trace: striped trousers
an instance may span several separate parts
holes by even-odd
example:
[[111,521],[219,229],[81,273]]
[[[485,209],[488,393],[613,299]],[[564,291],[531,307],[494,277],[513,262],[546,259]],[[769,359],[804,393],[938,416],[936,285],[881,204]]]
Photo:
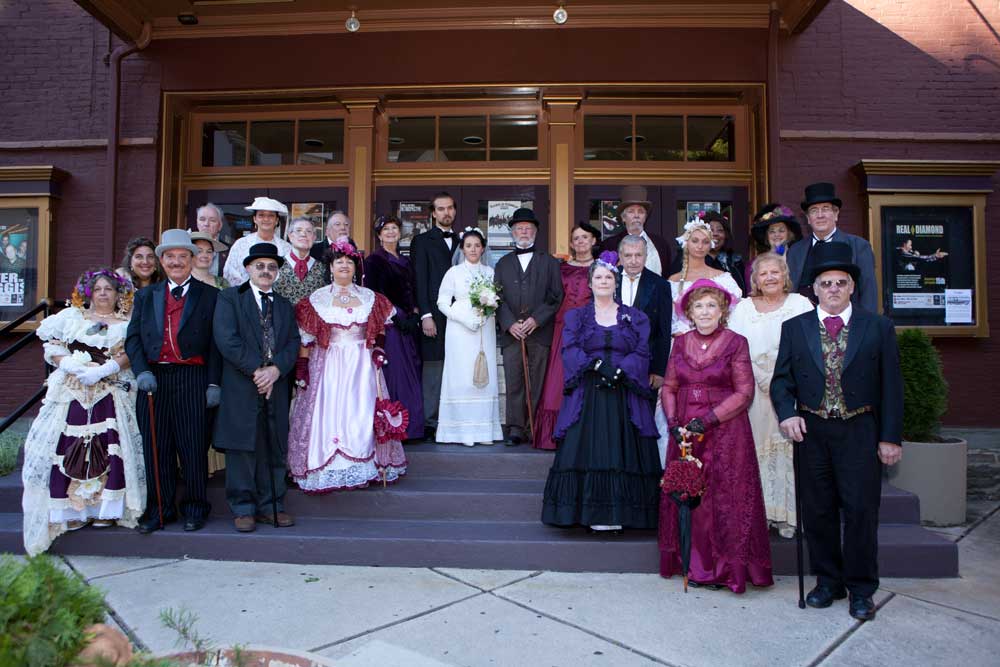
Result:
[[[153,394],[157,453],[164,519],[171,519],[176,516],[175,496],[177,481],[178,458],[187,493],[180,504],[181,514],[188,519],[206,519],[210,508],[206,492],[207,472],[206,406],[207,370],[205,366],[173,364],[150,364],[157,383],[157,390]],[[157,501],[148,400],[146,392],[138,391],[137,417],[143,441],[147,486],[147,503],[144,517],[157,517]]]

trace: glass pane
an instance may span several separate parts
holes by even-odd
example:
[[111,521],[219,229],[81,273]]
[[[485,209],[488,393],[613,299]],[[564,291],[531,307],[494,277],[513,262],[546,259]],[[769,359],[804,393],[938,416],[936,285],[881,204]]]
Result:
[[733,118],[729,116],[688,116],[688,123],[687,160],[692,161],[735,161],[734,130]]
[[538,121],[536,115],[500,115],[490,117],[490,150],[489,159],[494,161],[517,160],[538,160]]
[[344,133],[344,121],[340,119],[324,119],[320,120],[299,120],[298,157],[297,164],[318,164],[343,163]]
[[203,124],[202,166],[209,167],[245,166],[246,130],[246,123],[240,120],[232,122],[207,122]]
[[434,161],[435,135],[435,117],[389,117],[388,155],[386,159],[390,162],[423,162]]
[[39,297],[37,293],[38,259],[39,255],[38,242],[38,232],[39,212],[38,208],[9,208],[0,210],[0,321],[10,321],[36,305]]
[[684,151],[683,116],[636,116],[636,160],[665,161],[682,161]]
[[439,152],[438,159],[442,161],[486,161],[486,116],[471,116],[469,117],[439,117]]
[[587,115],[584,121],[584,160],[621,160],[630,161],[632,157],[631,143],[632,139],[632,121],[631,116],[593,116]]
[[262,121],[250,123],[250,165],[266,165],[270,166],[288,164],[293,164],[294,136],[294,121]]

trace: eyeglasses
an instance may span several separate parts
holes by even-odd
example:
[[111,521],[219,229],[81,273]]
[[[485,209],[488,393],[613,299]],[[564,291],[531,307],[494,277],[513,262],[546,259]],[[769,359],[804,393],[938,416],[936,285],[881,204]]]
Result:
[[269,271],[270,272],[276,272],[278,269],[278,264],[274,262],[266,263],[261,262],[257,262],[252,265],[255,270],[259,272]]
[[808,217],[816,217],[820,215],[827,214],[833,214],[837,209],[833,206],[829,205],[813,206],[807,212]]
[[835,286],[842,289],[847,287],[851,283],[851,279],[847,278],[846,279],[826,280],[818,281],[818,285],[824,290],[828,290]]

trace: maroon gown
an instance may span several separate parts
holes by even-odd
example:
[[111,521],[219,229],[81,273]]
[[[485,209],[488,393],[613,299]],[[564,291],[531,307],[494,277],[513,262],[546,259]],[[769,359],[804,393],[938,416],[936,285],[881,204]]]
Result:
[[[769,538],[758,466],[748,413],[754,394],[755,383],[746,338],[726,329],[719,329],[706,337],[693,330],[675,338],[661,397],[668,424],[683,426],[697,416],[706,426],[705,438],[693,446],[693,455],[703,462],[707,484],[699,506],[692,511],[692,542],[689,579],[700,584],[724,585],[737,593],[744,593],[748,579],[755,586],[773,585]],[[665,494],[661,500],[659,526],[660,572],[663,577],[682,574],[678,542],[678,508]],[[679,457],[678,447],[671,437],[667,452],[667,463]]]
[[564,296],[562,303],[555,316],[552,341],[546,375],[544,379],[541,396],[535,417],[535,429],[532,440],[535,449],[554,450],[558,447],[552,438],[554,428],[563,399],[564,377],[561,349],[565,315],[569,311],[585,304],[592,298],[588,278],[589,266],[575,266],[563,261],[560,267]]

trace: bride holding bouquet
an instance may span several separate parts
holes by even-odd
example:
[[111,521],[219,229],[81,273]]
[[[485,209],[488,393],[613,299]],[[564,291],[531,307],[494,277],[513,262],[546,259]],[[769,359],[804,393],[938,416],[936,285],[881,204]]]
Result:
[[493,281],[493,269],[481,262],[486,248],[484,235],[476,228],[468,227],[459,234],[463,260],[448,270],[441,283],[437,306],[448,319],[445,338],[445,355],[436,440],[443,443],[460,443],[470,447],[476,444],[492,445],[494,441],[503,439],[500,419],[497,377],[495,312],[500,299]]

